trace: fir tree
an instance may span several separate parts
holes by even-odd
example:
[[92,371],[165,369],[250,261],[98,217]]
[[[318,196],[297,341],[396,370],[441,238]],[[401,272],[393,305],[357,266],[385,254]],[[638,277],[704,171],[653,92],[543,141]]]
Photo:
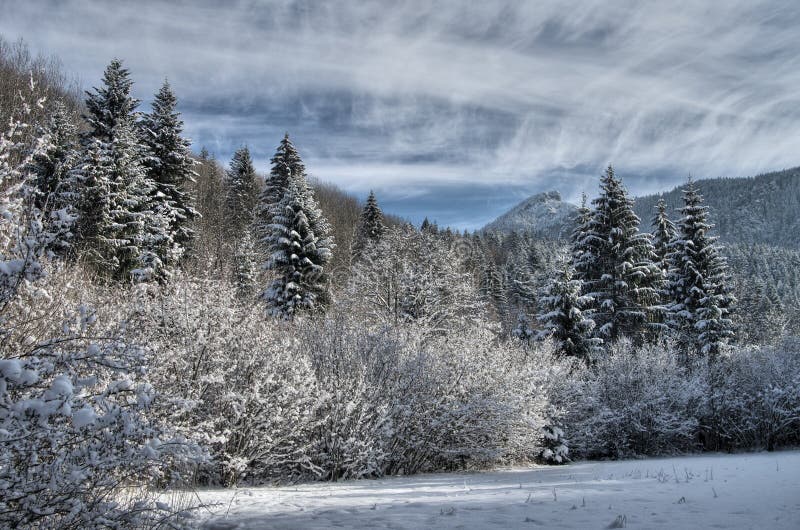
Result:
[[116,280],[129,280],[134,275],[151,274],[160,268],[156,255],[150,249],[157,247],[157,243],[149,239],[150,233],[144,226],[155,227],[160,220],[156,215],[148,215],[147,206],[152,189],[145,173],[140,154],[136,148],[136,133],[123,121],[115,128],[114,139],[110,144],[95,139],[86,146],[83,163],[79,169],[82,186],[79,225],[83,249],[89,261],[102,276]]
[[601,180],[601,195],[593,201],[594,209],[584,226],[575,237],[576,241],[573,253],[573,265],[582,284],[584,293],[592,298],[592,316],[598,326],[599,336],[613,341],[626,335],[635,341],[641,341],[649,331],[655,331],[653,324],[659,311],[659,293],[663,286],[663,273],[654,262],[655,256],[650,235],[639,231],[639,218],[633,213],[633,204],[620,180],[615,175],[610,165]]
[[105,70],[103,80],[103,86],[95,88],[93,92],[87,92],[86,106],[89,113],[84,116],[91,130],[90,134],[91,138],[108,143],[112,142],[116,136],[115,129],[122,123],[132,126],[137,117],[135,113],[140,101],[132,97],[130,93],[133,83],[128,70],[123,67],[120,60],[114,59]]
[[138,138],[135,109],[139,102],[129,95],[132,84],[128,72],[117,59],[106,68],[102,87],[89,94],[86,103],[88,113],[85,117],[90,129],[83,137],[84,155],[78,174],[82,192],[79,201],[79,231],[81,244],[101,275],[116,280],[153,277],[160,274],[162,268],[158,249],[170,245],[165,216],[150,202],[155,184],[149,179],[145,166],[145,149]]
[[[264,242],[270,256],[265,267],[278,275],[264,294],[269,313],[277,318],[291,319],[300,312],[324,310],[330,303],[328,272],[325,268],[331,259],[334,245],[330,226],[323,216],[303,173],[290,175],[287,187],[281,199],[272,209],[270,217],[273,221],[270,227],[270,233]],[[269,199],[262,195],[262,200]]]
[[353,241],[352,248],[352,259],[356,261],[369,246],[374,246],[380,239],[386,229],[383,219],[383,214],[377,203],[374,193],[371,190],[365,206],[362,211]]
[[32,157],[30,166],[32,197],[34,205],[42,214],[44,225],[43,229],[47,236],[46,251],[52,255],[63,257],[68,253],[72,245],[73,236],[72,231],[77,213],[76,207],[79,191],[74,172],[80,160],[77,142],[77,130],[63,102],[57,102],[54,106],[50,119],[42,132],[42,145]]
[[552,338],[555,342],[559,351],[565,355],[577,357],[588,361],[603,342],[600,338],[592,338],[592,332],[595,326],[594,320],[585,316],[583,310],[591,303],[591,298],[581,294],[581,280],[574,279],[572,270],[566,265],[556,278],[552,280],[539,300],[540,310],[537,319],[543,328],[539,335],[540,339]]
[[677,234],[670,246],[668,257],[669,264],[668,289],[670,300],[668,321],[671,327],[677,332],[679,341],[689,352],[707,355],[713,358],[733,336],[730,308],[735,301],[731,293],[731,281],[728,275],[726,262],[714,237],[708,235],[712,227],[707,220],[708,213],[698,190],[690,179],[683,193],[684,205],[681,210],[682,217],[677,228]]
[[666,205],[664,199],[659,199],[656,207],[657,209],[656,213],[652,220],[654,249],[657,259],[657,263],[665,273],[668,271],[667,254],[669,253],[669,247],[675,236],[676,232],[676,228],[674,224],[669,218],[666,211]]
[[169,239],[172,243],[172,248],[164,248],[159,259],[173,266],[185,253],[190,244],[194,234],[190,224],[198,215],[193,204],[193,199],[186,186],[194,182],[196,174],[193,169],[195,163],[191,156],[189,140],[182,137],[183,123],[175,109],[177,100],[166,80],[154,99],[151,113],[144,115],[141,124],[143,142],[148,150],[146,165],[149,177],[155,184],[152,202],[168,220]]
[[257,190],[257,176],[249,150],[246,146],[237,150],[233,155],[227,175],[227,182],[226,205],[228,212],[230,227],[238,237],[246,229],[250,228],[254,218],[254,214],[258,199]]
[[273,223],[272,214],[274,208],[281,200],[287,188],[291,176],[301,176],[306,180],[306,170],[297,150],[291,140],[287,132],[277,148],[275,153],[271,160],[271,170],[259,199],[255,226],[259,239],[269,237]]

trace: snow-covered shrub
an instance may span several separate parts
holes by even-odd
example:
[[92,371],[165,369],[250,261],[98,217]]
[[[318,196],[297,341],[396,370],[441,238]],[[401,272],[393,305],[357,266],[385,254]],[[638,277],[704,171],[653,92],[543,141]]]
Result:
[[74,315],[67,312],[64,293],[77,291],[60,277],[51,277],[45,284],[21,291],[4,309],[6,332],[0,357],[0,527],[82,528],[125,527],[152,523],[170,516],[168,509],[153,502],[144,487],[180,483],[185,464],[200,454],[157,420],[158,394],[145,377],[152,352],[128,341],[124,327],[105,324],[88,306],[79,306]]
[[303,427],[312,408],[315,385],[307,359],[295,353],[291,331],[288,325],[265,320],[261,310],[238,299],[235,286],[225,281],[178,276],[171,286],[157,288],[154,294],[145,294],[129,302],[137,314],[136,325],[141,339],[159,352],[153,375],[154,384],[170,396],[177,409],[165,420],[211,451],[212,461],[200,468],[198,478],[202,482],[230,484],[262,472],[264,458],[269,455],[282,460],[290,460],[301,470],[304,465],[301,457],[296,463],[290,453],[304,444]]
[[527,364],[524,351],[511,344],[500,344],[494,338],[494,330],[477,325],[427,342],[424,349],[410,348],[399,365],[402,369],[400,383],[395,389],[392,406],[395,429],[393,462],[388,471],[408,473],[468,467],[482,467],[505,462],[531,460],[536,454],[545,406],[544,396],[531,382],[533,378],[531,366]]
[[46,139],[31,140],[29,136],[31,127],[26,121],[35,107],[42,108],[45,101],[39,100],[33,106],[23,99],[20,103],[22,116],[12,117],[7,129],[0,137],[0,334],[4,331],[3,317],[2,313],[6,306],[27,283],[42,277],[43,271],[40,259],[46,248],[48,234],[44,230],[41,212],[32,204],[30,182],[33,176],[30,172],[31,161],[46,150]]
[[560,387],[559,392],[552,396],[555,403],[566,400],[565,413],[561,420],[568,437],[573,455],[585,457],[622,457],[640,455],[669,454],[694,450],[698,447],[696,436],[699,428],[699,420],[705,413],[707,394],[706,374],[701,364],[690,369],[678,362],[676,353],[668,344],[651,345],[635,348],[627,341],[622,341],[609,348],[607,354],[599,358],[594,365],[572,373],[569,383]]
[[[271,427],[269,443],[259,445],[263,451],[249,461],[250,475],[253,480],[279,480],[302,479],[333,480],[480,466],[534,457],[543,404],[525,395],[524,363],[510,351],[493,343],[491,333],[463,333],[464,340],[448,339],[421,347],[427,334],[389,328],[376,332],[343,316],[298,321],[285,331],[296,336],[285,345],[294,364],[311,368],[313,379],[298,386],[307,393],[267,413],[291,416],[291,422],[281,425],[262,417],[260,428]],[[288,392],[276,378],[273,395]],[[250,433],[256,440],[264,436]]]
[[711,431],[716,437],[709,440],[712,449],[727,448],[765,448],[771,450],[779,446],[800,444],[800,341],[796,339],[787,339],[777,346],[734,348],[713,365],[711,377],[713,382],[709,416],[706,420]]

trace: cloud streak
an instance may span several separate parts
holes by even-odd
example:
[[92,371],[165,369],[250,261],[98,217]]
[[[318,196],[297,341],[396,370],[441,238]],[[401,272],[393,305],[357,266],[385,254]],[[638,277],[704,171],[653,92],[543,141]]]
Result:
[[[110,6],[104,2],[29,2],[4,5],[0,33],[12,38],[21,36],[42,51],[55,53],[88,84],[94,84],[111,56],[123,57],[135,75],[139,97],[146,98],[167,75],[180,96],[188,131],[199,145],[207,145],[223,159],[245,142],[265,161],[285,129],[293,133],[313,173],[361,194],[374,187],[395,210],[417,219],[423,204],[441,222],[473,227],[513,203],[521,194],[555,188],[574,200],[584,189],[593,194],[596,176],[607,162],[614,163],[633,192],[642,193],[670,187],[688,176],[739,176],[797,165],[800,142],[796,127],[800,120],[800,40],[796,36],[800,7],[792,1],[664,2],[450,2],[352,2],[237,2],[219,6],[211,2],[141,2]],[[485,194],[487,189],[498,190],[485,205],[469,193]]]

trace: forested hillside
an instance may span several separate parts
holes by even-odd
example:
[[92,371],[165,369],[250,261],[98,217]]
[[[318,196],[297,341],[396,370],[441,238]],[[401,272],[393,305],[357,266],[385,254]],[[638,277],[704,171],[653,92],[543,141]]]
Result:
[[[710,211],[710,219],[715,225],[715,232],[723,243],[761,244],[800,249],[800,168],[794,168],[747,178],[722,178],[697,180],[696,185],[702,192]],[[681,204],[681,186],[663,194],[637,197],[635,210],[641,219],[648,220],[654,215],[656,203],[663,197],[671,216]]]

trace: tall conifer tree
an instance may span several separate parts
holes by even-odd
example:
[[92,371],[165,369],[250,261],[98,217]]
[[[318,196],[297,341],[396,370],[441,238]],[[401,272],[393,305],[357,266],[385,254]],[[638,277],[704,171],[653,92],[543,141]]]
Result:
[[274,207],[279,203],[288,187],[290,176],[301,176],[306,180],[306,169],[295,146],[291,141],[287,131],[277,148],[275,153],[271,160],[271,171],[265,182],[265,186],[259,198],[255,225],[257,236],[262,240],[270,235],[273,222],[272,215]]
[[[331,227],[323,216],[303,173],[291,170],[287,186],[279,202],[272,206],[269,217],[272,221],[263,243],[269,254],[264,267],[275,273],[276,277],[264,294],[269,314],[279,318],[290,319],[303,312],[324,310],[330,303],[330,284],[326,267],[330,262],[335,245],[331,233]],[[263,211],[267,206],[265,202],[272,199],[266,194],[262,194],[259,211]]]
[[591,301],[590,297],[581,295],[581,281],[573,278],[573,272],[569,266],[565,266],[560,272],[558,277],[552,280],[539,300],[540,310],[537,319],[543,328],[539,335],[540,339],[549,338],[553,339],[562,354],[580,358],[588,362],[604,341],[591,336],[595,325],[594,321],[584,315],[583,310]]
[[114,280],[142,279],[160,275],[162,268],[158,249],[169,244],[169,234],[165,230],[167,222],[162,213],[151,201],[155,185],[148,175],[145,166],[146,149],[140,143],[136,122],[138,115],[135,110],[139,102],[130,95],[132,83],[128,72],[118,60],[113,60],[104,73],[103,86],[88,94],[86,120],[90,129],[83,137],[84,156],[78,172],[82,190],[79,206],[81,220],[78,225],[81,243],[101,275]]
[[574,265],[583,284],[583,294],[592,297],[591,314],[598,326],[599,337],[613,341],[624,335],[638,342],[655,330],[654,322],[660,309],[660,291],[663,286],[663,273],[654,262],[655,257],[650,234],[639,232],[639,219],[633,211],[633,200],[629,198],[623,185],[609,166],[601,180],[601,195],[593,201],[594,209],[583,230],[576,237]]
[[150,199],[168,221],[169,239],[172,243],[171,248],[164,248],[159,259],[173,266],[185,253],[194,235],[191,224],[198,214],[194,207],[194,202],[188,188],[196,175],[193,169],[195,162],[191,157],[190,141],[182,137],[183,123],[176,109],[177,100],[168,82],[165,81],[154,100],[151,113],[144,115],[141,124],[143,142],[149,151],[146,163],[149,178],[155,182],[154,195]]
[[670,220],[666,210],[666,205],[664,199],[659,199],[656,208],[656,213],[652,220],[654,249],[657,259],[657,263],[666,274],[668,267],[667,256],[669,252],[669,247],[675,236],[676,230],[674,223]]
[[668,291],[670,299],[668,319],[670,325],[677,332],[680,343],[690,352],[713,356],[717,355],[733,335],[730,311],[735,300],[731,293],[731,281],[728,274],[726,262],[716,242],[716,238],[709,235],[712,226],[708,221],[708,213],[701,196],[693,182],[689,181],[683,192],[684,205],[681,211],[682,217],[678,224],[677,234],[670,246],[669,261]]

